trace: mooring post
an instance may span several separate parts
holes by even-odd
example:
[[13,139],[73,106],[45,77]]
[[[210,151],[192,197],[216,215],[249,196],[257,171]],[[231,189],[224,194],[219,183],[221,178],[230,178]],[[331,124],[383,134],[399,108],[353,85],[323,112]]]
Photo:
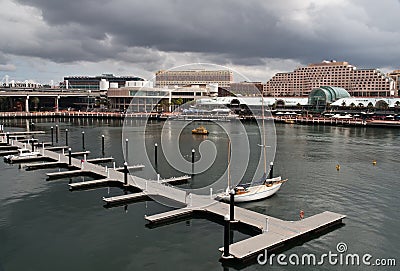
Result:
[[115,171],[116,167],[116,162],[113,162],[113,168]]
[[129,147],[128,140],[129,142],[128,138],[126,138],[125,143],[125,148],[126,160],[128,163],[129,159],[129,149],[128,151]]
[[73,165],[72,164],[72,149],[70,148],[68,148],[69,163],[69,166]]
[[268,232],[269,229],[268,228],[269,224],[268,226],[268,217],[266,217],[266,219],[265,224],[266,222],[265,227],[263,232],[265,233]]
[[210,188],[210,199],[213,199],[213,188]]
[[157,174],[157,183],[160,183],[160,174]]
[[8,131],[6,135],[7,145],[11,144],[10,143],[10,135]]
[[270,166],[269,179],[272,179],[273,177],[273,169],[274,165],[273,162],[270,162]]
[[68,129],[65,129],[65,138],[66,146],[68,146]]
[[32,151],[33,153],[35,150],[35,142],[33,139],[31,143]]
[[230,195],[230,220],[232,223],[235,219],[234,218],[234,201],[235,191],[233,188],[232,191],[231,189],[229,193]]
[[87,160],[87,155],[85,153],[84,156],[83,160],[86,162]]
[[82,149],[85,150],[85,133],[86,132],[82,131]]
[[58,138],[59,128],[57,124],[56,127],[56,132],[55,130],[56,138],[56,143],[58,143]]
[[42,142],[42,156],[44,156],[45,146],[44,147],[44,142]]
[[127,185],[128,185],[128,163],[126,162],[124,162],[124,184]]
[[230,258],[229,248],[230,242],[230,226],[229,215],[226,215],[224,218],[224,249],[222,257],[223,258],[225,259]]
[[157,159],[158,161],[158,154],[157,156],[158,149],[157,151],[158,147],[158,145],[156,142],[154,145],[154,157],[156,167],[158,162]]
[[102,135],[102,154],[104,157],[105,153],[105,137],[106,136]]
[[51,144],[53,147],[54,143],[54,128],[55,127],[51,126]]

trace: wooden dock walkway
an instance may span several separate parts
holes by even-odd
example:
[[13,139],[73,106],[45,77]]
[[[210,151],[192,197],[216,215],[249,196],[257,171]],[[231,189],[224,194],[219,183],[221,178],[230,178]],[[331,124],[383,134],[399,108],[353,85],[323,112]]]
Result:
[[[48,179],[64,178],[68,176],[87,175],[96,175],[100,180],[89,181],[69,184],[71,190],[88,188],[98,186],[109,186],[111,181],[121,186],[134,188],[140,192],[102,199],[108,204],[113,204],[124,203],[137,200],[149,196],[154,196],[169,199],[186,207],[170,211],[145,217],[150,224],[160,224],[177,220],[191,215],[196,212],[214,216],[221,218],[229,214],[229,205],[225,203],[217,201],[207,196],[192,194],[169,185],[174,180],[187,180],[188,176],[179,177],[156,181],[143,179],[137,176],[128,175],[127,186],[124,184],[124,173],[119,171],[124,169],[122,168],[113,169],[105,167],[75,158],[71,157],[71,165],[68,166],[78,169],[51,173],[47,173]],[[255,229],[259,234],[253,237],[234,243],[229,246],[230,250],[230,254],[234,259],[243,260],[264,251],[264,249],[269,249],[280,246],[300,238],[307,238],[312,233],[341,223],[346,216],[331,212],[325,212],[297,221],[286,221],[249,210],[236,206],[234,206],[235,218],[238,224]],[[49,150],[38,148],[42,155],[62,163],[69,163],[69,157]],[[17,141],[14,144],[22,148],[24,144]]]

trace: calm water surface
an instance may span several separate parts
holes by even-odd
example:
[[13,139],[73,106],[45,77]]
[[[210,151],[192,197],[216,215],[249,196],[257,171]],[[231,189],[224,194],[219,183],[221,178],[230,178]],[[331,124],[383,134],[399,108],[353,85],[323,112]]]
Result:
[[[103,207],[102,197],[123,194],[119,188],[103,188],[87,191],[69,192],[67,183],[88,180],[81,177],[47,182],[45,173],[58,170],[52,169],[27,172],[16,165],[9,165],[0,161],[0,270],[214,270],[229,270],[234,268],[223,267],[219,261],[220,254],[217,249],[223,245],[223,226],[204,219],[193,219],[152,229],[146,227],[145,216],[171,209],[154,202],[143,202],[129,205],[127,211],[122,207],[107,209]],[[392,129],[332,127],[325,126],[276,125],[278,145],[275,161],[275,172],[289,179],[276,196],[266,200],[240,205],[246,208],[287,220],[297,220],[300,208],[309,216],[327,210],[347,215],[345,226],[290,249],[284,254],[299,253],[313,253],[320,255],[329,251],[336,252],[337,243],[346,242],[349,253],[370,253],[375,258],[397,258],[400,253],[399,224],[400,220],[399,151],[400,130]],[[106,135],[106,155],[115,157],[117,164],[122,165],[121,121],[73,120],[59,120],[60,130],[69,129],[70,141],[74,149],[81,149],[81,132],[85,130],[86,148],[92,151],[91,157],[101,156],[101,134]],[[210,170],[197,176],[189,186],[194,187],[209,184],[226,169],[226,136],[216,124],[206,124],[211,133],[207,139],[214,141],[219,151],[217,158]],[[356,267],[322,266],[315,267],[280,266],[275,263],[272,267],[253,264],[242,268],[246,270],[366,270],[365,266]],[[182,152],[187,154],[203,140],[196,137],[182,136]],[[146,132],[147,144],[150,149],[159,137],[160,123],[153,123],[154,127]],[[171,168],[160,157],[159,170],[164,178],[180,174]],[[132,161],[150,166],[141,155],[135,152],[135,140],[130,139],[131,148],[129,154]],[[22,119],[5,122],[8,130],[24,130],[26,123]],[[34,129],[50,131],[50,126],[55,125],[53,119],[36,123]],[[253,175],[259,159],[252,159],[246,176]],[[145,169],[137,175],[148,178],[153,178],[151,170]],[[246,130],[255,135],[257,130],[254,124],[246,124]],[[251,148],[258,148],[257,136],[251,137]],[[235,241],[249,237],[235,231]],[[65,144],[64,132],[60,132],[59,145]],[[394,270],[398,269],[370,267],[368,270]],[[49,134],[39,138],[46,141],[50,140]],[[335,170],[336,163],[341,165],[340,171]],[[371,165],[375,158],[377,166]],[[231,122],[232,130],[236,124]]]

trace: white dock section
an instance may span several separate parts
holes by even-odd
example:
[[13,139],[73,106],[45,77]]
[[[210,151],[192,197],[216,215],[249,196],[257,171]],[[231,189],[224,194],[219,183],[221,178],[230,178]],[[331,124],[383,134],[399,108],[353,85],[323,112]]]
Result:
[[101,179],[89,181],[80,182],[74,183],[70,183],[69,186],[70,190],[87,189],[87,188],[104,186],[108,186],[111,182],[115,182],[115,180],[110,180],[112,179],[104,178],[106,179]]
[[[128,170],[136,170],[143,169],[145,166],[142,164],[138,164],[136,165],[128,166]],[[115,170],[121,172],[124,170],[124,167],[116,167]]]
[[66,150],[70,147],[66,146],[48,146],[50,147],[45,147],[46,150],[56,151],[63,150],[63,149]]
[[56,161],[57,162],[48,162],[38,163],[26,164],[22,166],[25,168],[27,169],[25,170],[31,170],[42,169],[60,167],[67,167],[68,165],[68,164],[64,162],[60,162]]
[[148,198],[148,196],[146,193],[142,192],[137,192],[139,193],[133,193],[125,195],[116,196],[112,197],[103,197],[103,201],[107,204],[111,205],[112,204],[118,204],[126,202],[137,201],[142,200]]
[[76,176],[85,175],[89,174],[91,172],[84,170],[68,170],[70,171],[65,171],[46,173],[48,179],[52,179],[67,178],[72,176]]
[[[164,179],[160,179],[159,182],[162,184],[173,184],[187,182],[191,177],[187,175],[184,175],[184,176],[168,178]],[[154,182],[155,181],[157,182],[158,180],[149,180]]]
[[[232,244],[229,248],[230,255],[231,255],[238,259],[242,259],[250,257],[265,250],[265,249],[269,250],[280,245],[314,231],[325,228],[331,224],[340,223],[346,216],[330,212],[324,212],[298,221],[277,221],[275,220],[269,221],[268,231],[253,237]],[[219,251],[223,251],[222,247]],[[272,219],[270,216],[268,219]]]
[[112,157],[101,157],[99,158],[95,158],[87,159],[86,161],[89,163],[97,164],[100,163],[104,163],[111,162],[115,159]]
[[179,209],[173,210],[159,214],[157,214],[149,216],[145,216],[145,219],[151,223],[162,223],[176,219],[186,216],[190,216],[193,212],[194,210],[190,208],[183,208]]

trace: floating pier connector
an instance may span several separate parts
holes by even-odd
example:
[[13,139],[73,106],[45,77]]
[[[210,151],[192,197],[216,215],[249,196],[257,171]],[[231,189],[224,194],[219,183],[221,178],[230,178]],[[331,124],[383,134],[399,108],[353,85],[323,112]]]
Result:
[[68,129],[65,129],[65,138],[66,146],[68,146]]
[[273,170],[274,164],[271,160],[270,164],[270,168],[269,177],[271,180],[273,177]]
[[340,165],[338,163],[336,166],[336,170],[339,171],[340,169]]
[[375,167],[377,163],[377,161],[375,160],[373,160],[372,163]]

